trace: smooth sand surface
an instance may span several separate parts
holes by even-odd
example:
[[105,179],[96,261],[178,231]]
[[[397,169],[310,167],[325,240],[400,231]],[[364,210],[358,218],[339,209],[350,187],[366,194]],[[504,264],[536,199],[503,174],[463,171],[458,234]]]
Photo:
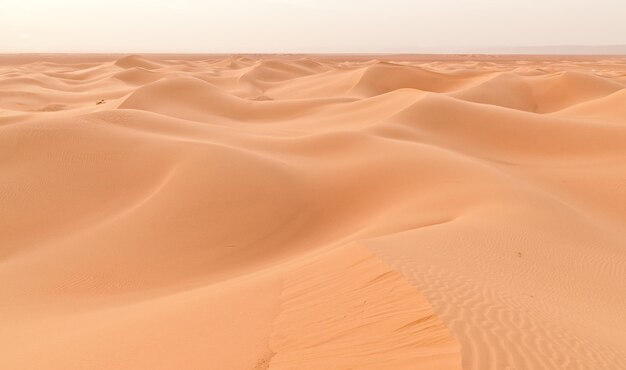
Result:
[[0,369],[516,369],[626,369],[626,58],[517,57],[380,58],[327,56],[145,57],[48,57],[2,56],[0,66]]

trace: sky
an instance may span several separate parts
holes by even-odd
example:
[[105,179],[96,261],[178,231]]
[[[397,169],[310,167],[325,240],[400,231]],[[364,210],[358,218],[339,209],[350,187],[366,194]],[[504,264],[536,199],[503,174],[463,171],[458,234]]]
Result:
[[236,53],[399,53],[422,52],[476,52],[490,48],[554,45],[626,45],[626,0],[219,0],[0,0],[0,53],[35,52],[107,52]]

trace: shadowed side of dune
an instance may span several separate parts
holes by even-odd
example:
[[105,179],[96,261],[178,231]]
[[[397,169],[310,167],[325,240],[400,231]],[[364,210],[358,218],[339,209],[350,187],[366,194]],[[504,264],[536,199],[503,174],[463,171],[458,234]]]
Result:
[[170,116],[198,121],[218,122],[221,117],[236,122],[270,122],[275,119],[283,120],[303,116],[318,111],[321,107],[338,102],[352,101],[348,98],[306,99],[283,101],[274,101],[266,99],[245,99],[226,93],[208,82],[192,77],[177,77],[164,79],[144,85],[133,92],[119,105],[119,109],[137,109],[154,112]]
[[142,68],[148,70],[157,69],[163,66],[160,63],[153,61],[138,55],[131,55],[119,59],[114,62],[116,66],[127,69],[136,68]]
[[403,88],[410,88],[424,91],[437,92],[445,92],[455,88],[457,86],[464,83],[463,78],[430,71],[419,67],[403,65],[396,65],[383,62],[380,62],[373,65],[365,67],[360,78],[353,88],[354,92],[367,96],[377,95]]
[[163,77],[165,75],[140,67],[133,67],[125,70],[121,72],[116,73],[113,77],[114,77],[124,82],[137,85],[143,85],[157,80]]

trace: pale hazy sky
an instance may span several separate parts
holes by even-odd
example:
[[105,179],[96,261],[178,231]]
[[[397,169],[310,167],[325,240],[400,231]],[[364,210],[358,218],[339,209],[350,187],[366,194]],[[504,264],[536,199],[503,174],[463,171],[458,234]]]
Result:
[[0,52],[290,52],[390,52],[459,51],[490,46],[581,45],[599,45],[626,44],[626,0],[220,0],[0,0]]

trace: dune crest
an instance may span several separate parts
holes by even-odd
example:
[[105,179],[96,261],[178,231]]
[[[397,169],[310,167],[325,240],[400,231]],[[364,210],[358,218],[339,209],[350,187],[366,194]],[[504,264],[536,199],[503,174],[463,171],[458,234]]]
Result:
[[536,57],[520,60],[502,57],[382,58],[311,56],[150,57],[134,55],[111,60],[89,56],[26,63],[23,57],[4,56],[0,68],[0,369],[170,369],[175,368],[256,369],[626,369],[626,249],[626,109],[626,59]]

